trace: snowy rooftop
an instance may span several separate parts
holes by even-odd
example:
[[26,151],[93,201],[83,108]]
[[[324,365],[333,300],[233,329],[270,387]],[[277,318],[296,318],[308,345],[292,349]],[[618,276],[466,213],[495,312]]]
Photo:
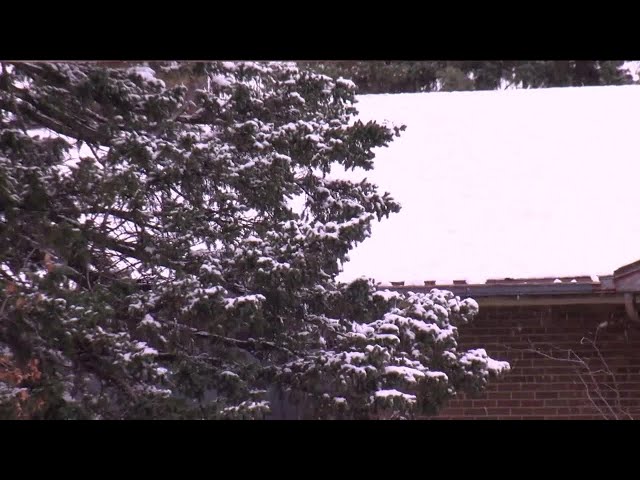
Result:
[[407,130],[388,147],[377,152],[375,171],[348,175],[353,178],[366,177],[394,196],[404,206],[401,212],[374,225],[371,237],[354,250],[339,279],[348,280],[364,275],[384,284],[395,280],[422,286],[424,279],[447,283],[460,279],[483,284],[487,279],[511,277],[549,277],[604,274],[640,258],[640,199],[637,195],[640,165],[637,143],[640,86],[623,86],[361,96],[358,105],[361,118],[407,125]]

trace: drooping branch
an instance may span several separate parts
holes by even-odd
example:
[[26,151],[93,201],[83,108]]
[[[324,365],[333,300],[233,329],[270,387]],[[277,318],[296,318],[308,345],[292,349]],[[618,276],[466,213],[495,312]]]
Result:
[[35,105],[30,102],[26,101],[19,103],[10,101],[0,96],[0,108],[35,122],[38,126],[47,128],[57,133],[73,138],[96,144],[102,144],[108,141],[109,137],[89,127],[86,123],[82,123],[73,119],[68,116],[61,118],[54,118],[45,114]]

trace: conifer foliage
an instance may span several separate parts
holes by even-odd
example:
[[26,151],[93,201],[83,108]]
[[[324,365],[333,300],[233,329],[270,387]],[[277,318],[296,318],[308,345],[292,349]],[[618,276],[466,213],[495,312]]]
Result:
[[[459,390],[477,391],[509,365],[490,359],[484,350],[458,351],[456,327],[473,319],[478,304],[441,291],[406,295],[378,291],[371,281],[359,280],[347,286],[334,280],[351,249],[369,236],[371,223],[400,210],[400,205],[369,182],[350,182],[331,175],[332,167],[372,169],[375,149],[387,146],[403,128],[356,120],[354,83],[304,70],[287,63],[217,62],[117,66],[92,63],[1,63],[0,80],[0,417],[120,419],[135,418],[277,418],[275,402],[302,406],[298,418],[413,418],[416,414],[433,412]],[[207,78],[202,89],[187,88],[178,78]]]

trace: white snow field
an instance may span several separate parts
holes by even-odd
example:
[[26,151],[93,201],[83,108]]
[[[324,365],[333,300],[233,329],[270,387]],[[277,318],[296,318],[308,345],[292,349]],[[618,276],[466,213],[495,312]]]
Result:
[[374,225],[371,237],[353,251],[339,278],[344,281],[365,275],[383,283],[394,281],[422,284],[424,280],[484,282],[487,278],[555,276],[586,274],[609,274],[616,268],[640,258],[640,156],[638,152],[640,97],[640,86],[562,88],[473,92],[404,94],[360,96],[358,105],[361,119],[406,124],[407,130],[388,147],[377,151],[374,171],[349,173],[350,178],[367,177],[403,204],[402,211]]

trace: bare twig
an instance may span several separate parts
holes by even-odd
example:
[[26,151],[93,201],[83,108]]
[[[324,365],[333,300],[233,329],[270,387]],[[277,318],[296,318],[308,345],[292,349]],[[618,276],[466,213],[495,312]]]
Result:
[[[562,349],[550,344],[551,350],[566,353],[566,357],[549,354],[542,351],[530,342],[530,348],[524,349],[518,349],[512,348],[507,345],[502,346],[508,350],[532,353],[551,360],[574,364],[578,378],[584,387],[587,398],[593,407],[606,419],[612,418],[617,420],[623,417],[633,419],[632,415],[621,406],[620,392],[615,373],[611,370],[602,353],[593,340],[583,337],[580,342],[581,345],[590,345],[596,353],[602,365],[601,369],[593,370],[584,358],[579,355],[572,349]],[[601,386],[615,393],[615,403],[612,404],[604,393]],[[612,379],[613,386],[602,382],[597,377],[600,373]],[[581,372],[585,371],[586,375]]]
[[[89,143],[85,142],[86,145],[88,146],[92,153],[97,163],[104,169],[106,169],[106,167],[102,161],[101,160],[93,146]],[[78,154],[80,153],[78,148]]]

